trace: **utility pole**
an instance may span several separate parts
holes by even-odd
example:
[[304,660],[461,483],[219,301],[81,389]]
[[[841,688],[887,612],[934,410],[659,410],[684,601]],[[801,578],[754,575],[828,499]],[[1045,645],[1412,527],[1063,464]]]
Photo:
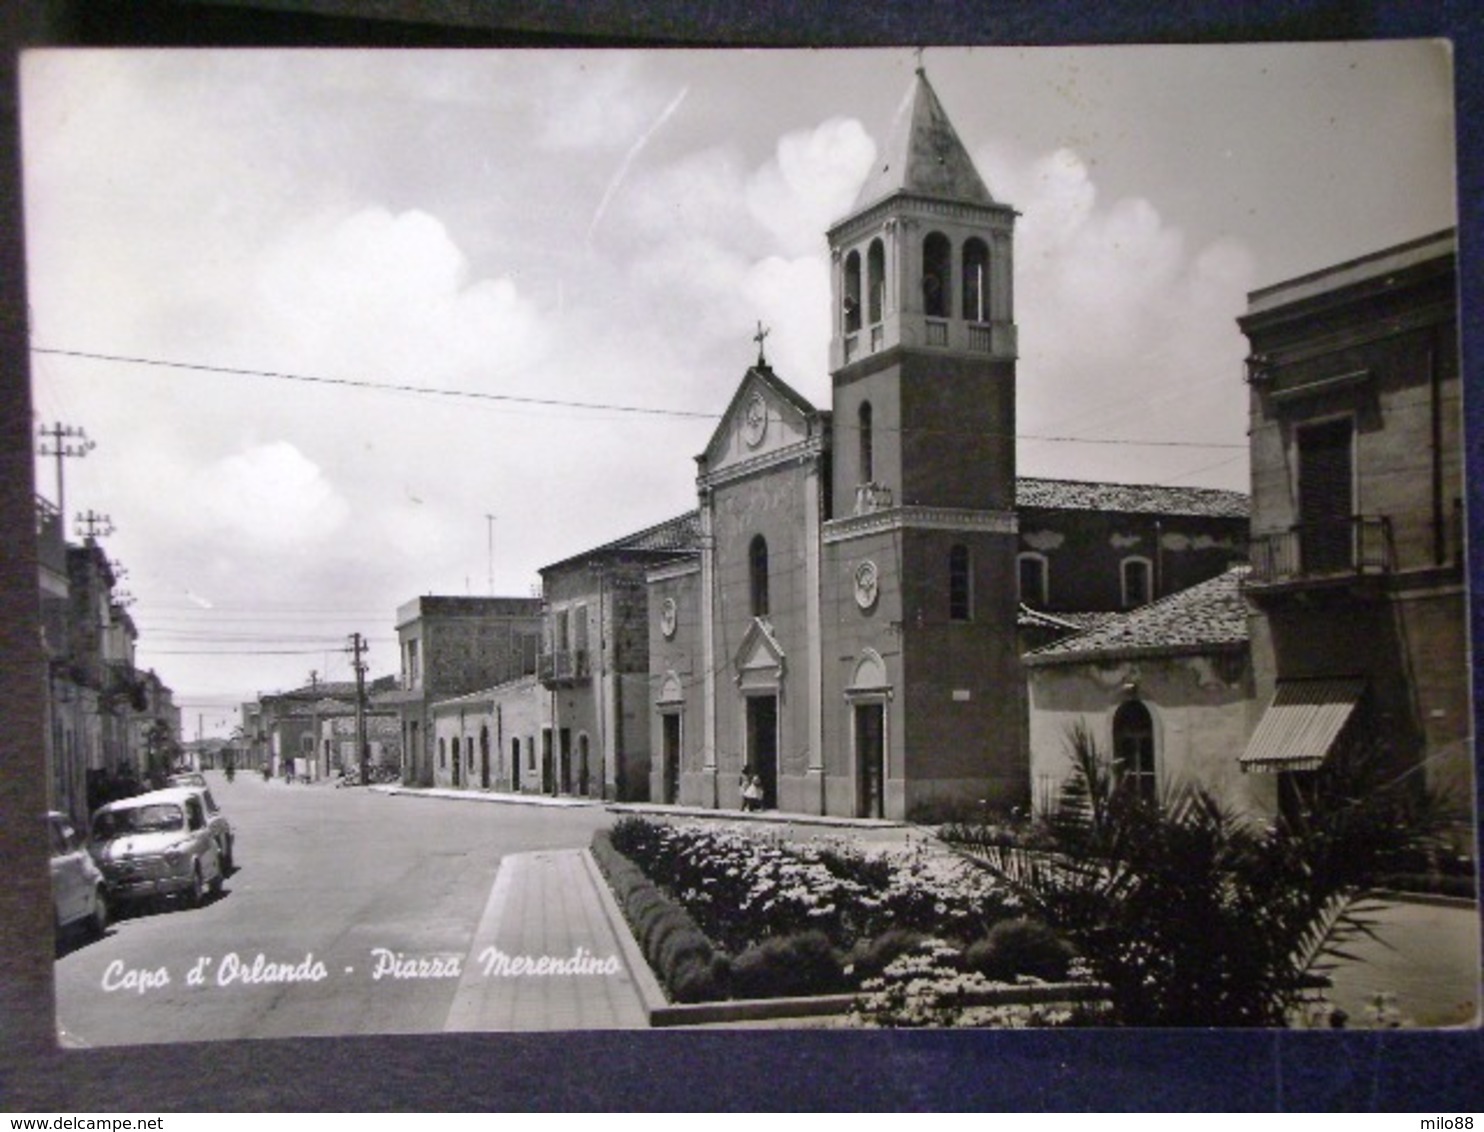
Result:
[[65,518],[64,476],[63,463],[65,458],[83,458],[96,447],[96,443],[87,437],[84,429],[80,427],[65,426],[58,422],[49,427],[41,425],[38,434],[42,440],[37,450],[39,455],[55,457],[56,464],[57,512]]
[[85,513],[79,512],[76,517],[76,533],[89,542],[113,534],[115,529],[112,523],[111,517],[106,514],[96,513],[90,509]]
[[496,516],[486,512],[485,517],[487,521],[488,535],[488,576],[489,596],[495,596],[493,564],[493,532]]
[[360,633],[352,633],[350,650],[353,655],[353,667],[356,677],[356,728],[355,741],[359,770],[359,780],[362,785],[368,785],[369,763],[369,755],[366,739],[364,678],[366,665],[362,658],[367,647]]

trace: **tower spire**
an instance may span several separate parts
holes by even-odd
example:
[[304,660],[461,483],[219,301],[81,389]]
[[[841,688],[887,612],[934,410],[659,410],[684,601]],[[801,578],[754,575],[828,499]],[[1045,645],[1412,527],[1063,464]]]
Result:
[[982,205],[996,204],[941,104],[925,72],[919,47],[915,77],[897,112],[887,140],[853,207],[857,211],[897,193]]

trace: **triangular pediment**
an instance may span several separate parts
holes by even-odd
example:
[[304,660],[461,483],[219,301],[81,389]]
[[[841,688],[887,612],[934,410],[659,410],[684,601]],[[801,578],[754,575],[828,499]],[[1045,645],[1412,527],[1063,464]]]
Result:
[[743,688],[776,687],[783,681],[786,657],[769,624],[761,618],[754,618],[735,655],[734,662],[738,686]]
[[809,402],[765,367],[751,368],[738,387],[700,459],[703,473],[714,473],[731,466],[761,460],[808,440],[819,431],[817,424],[820,414]]

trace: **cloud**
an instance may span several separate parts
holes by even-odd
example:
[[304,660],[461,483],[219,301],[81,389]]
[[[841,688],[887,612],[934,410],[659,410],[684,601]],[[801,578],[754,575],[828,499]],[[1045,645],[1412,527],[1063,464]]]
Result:
[[252,447],[223,458],[192,474],[185,493],[194,500],[191,508],[208,540],[214,537],[264,550],[309,549],[329,542],[349,517],[350,507],[321,469],[290,443],[279,441]]
[[827,262],[821,257],[782,258],[772,256],[751,266],[742,282],[741,293],[747,306],[770,331],[765,346],[770,366],[801,393],[823,408],[830,391],[827,379],[830,326],[830,286]]
[[796,255],[822,251],[825,231],[848,211],[876,155],[876,145],[858,120],[831,118],[814,129],[792,132],[779,139],[775,157],[753,174],[746,187],[747,205],[753,217],[774,237],[781,251]]
[[[1032,161],[1007,160],[1003,153],[980,154],[1002,196],[1023,212],[1016,234],[1016,300],[1021,346],[1019,419],[1021,432],[1118,438],[1172,438],[1223,443],[1242,439],[1246,403],[1238,369],[1244,343],[1235,323],[1255,278],[1254,256],[1244,243],[1224,238],[1193,249],[1184,231],[1163,214],[1155,201],[1139,196],[1103,201],[1091,169],[1075,151],[1063,148]],[[1145,448],[1093,448],[1023,444],[1023,471],[1156,480],[1177,476],[1195,460],[1210,463],[1224,454],[1218,451],[1158,455]]]
[[280,239],[259,259],[255,300],[261,308],[263,334],[258,350],[269,350],[303,372],[442,386],[488,386],[533,364],[545,350],[545,333],[539,313],[509,278],[470,280],[466,258],[438,218],[414,209],[395,215],[383,208],[368,208],[345,217],[303,224]]

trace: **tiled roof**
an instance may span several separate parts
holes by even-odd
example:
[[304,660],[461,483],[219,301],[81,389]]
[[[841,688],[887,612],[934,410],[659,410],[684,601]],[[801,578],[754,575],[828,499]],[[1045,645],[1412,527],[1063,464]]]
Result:
[[700,513],[693,510],[675,518],[542,567],[540,573],[565,567],[597,555],[621,552],[680,555],[700,552]]
[[275,694],[280,698],[291,698],[315,700],[347,696],[354,697],[357,685],[352,681],[335,682],[321,681],[314,684],[306,685],[288,692]]
[[1161,514],[1226,518],[1248,518],[1251,502],[1246,494],[1230,490],[1175,486],[1130,484],[1021,477],[1017,480],[1016,502],[1017,508],[1035,508],[1147,514]]
[[1094,628],[1030,652],[1023,658],[1028,665],[1046,665],[1141,654],[1200,651],[1206,649],[1239,646],[1249,641],[1247,609],[1241,593],[1241,582],[1250,568],[1241,565],[1207,581],[1134,610],[1114,616]]
[[663,551],[694,551],[700,549],[700,519],[698,511],[691,511],[683,515],[626,537],[599,549],[604,550]]

